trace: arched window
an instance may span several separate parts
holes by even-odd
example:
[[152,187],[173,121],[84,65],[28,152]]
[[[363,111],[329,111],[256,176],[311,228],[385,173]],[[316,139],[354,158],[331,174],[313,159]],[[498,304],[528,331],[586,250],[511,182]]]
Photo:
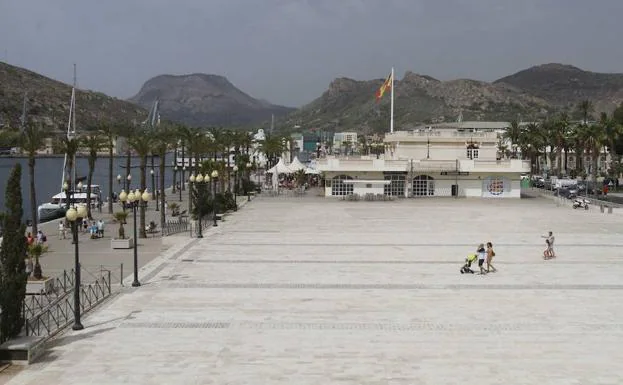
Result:
[[413,196],[433,196],[435,191],[434,178],[427,175],[420,175],[413,178],[412,184]]
[[466,150],[466,154],[468,159],[478,159],[479,157],[479,148],[478,144],[470,143],[467,146]]
[[339,175],[332,178],[332,184],[331,182],[332,191],[331,195],[337,196],[341,196],[353,194],[353,184],[348,184],[344,183],[344,180],[352,180],[353,178],[347,175]]

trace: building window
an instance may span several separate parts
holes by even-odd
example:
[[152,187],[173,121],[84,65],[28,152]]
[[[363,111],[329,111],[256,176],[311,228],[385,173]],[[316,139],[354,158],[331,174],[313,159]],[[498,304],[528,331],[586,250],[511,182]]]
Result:
[[348,184],[344,183],[344,180],[352,180],[353,178],[349,176],[345,175],[340,175],[333,178],[332,179],[331,187],[332,189],[331,195],[337,196],[341,196],[353,194],[353,184],[351,183]]
[[467,147],[466,151],[468,160],[469,159],[478,159],[479,157],[479,148],[478,146],[473,144],[469,144]]
[[383,179],[391,181],[389,185],[384,185],[384,194],[390,196],[405,196],[405,186],[406,178],[404,174],[386,174]]
[[413,196],[433,196],[435,191],[435,187],[434,178],[427,175],[420,175],[415,177],[414,177],[412,182]]

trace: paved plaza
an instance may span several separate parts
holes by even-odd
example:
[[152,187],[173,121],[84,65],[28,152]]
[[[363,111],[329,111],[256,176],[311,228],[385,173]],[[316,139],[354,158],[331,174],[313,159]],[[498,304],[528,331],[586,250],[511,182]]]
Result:
[[[69,331],[50,343],[48,352],[36,363],[15,374],[8,384],[268,384],[406,384],[557,384],[623,384],[623,237],[623,215],[559,207],[550,199],[499,200],[432,199],[385,202],[349,202],[318,198],[258,198],[214,228],[210,228],[203,239],[189,239],[187,235],[169,238],[174,244],[142,269],[143,287],[128,288],[84,319],[84,331]],[[466,255],[486,240],[494,242],[498,272],[485,275],[460,275],[459,270]],[[555,233],[558,259],[543,261],[544,235],[550,229]]]

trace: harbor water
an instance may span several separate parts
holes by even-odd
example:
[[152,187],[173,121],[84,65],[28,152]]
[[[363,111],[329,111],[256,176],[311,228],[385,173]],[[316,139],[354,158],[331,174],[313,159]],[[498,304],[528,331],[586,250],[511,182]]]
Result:
[[[61,192],[62,173],[64,157],[38,157],[36,161],[35,174],[37,206],[51,200],[52,196]],[[4,158],[0,159],[0,211],[6,211],[5,204],[5,191],[10,173],[16,163],[22,164],[22,172],[21,185],[24,209],[24,220],[31,219],[29,187],[30,183],[27,158]],[[109,161],[108,157],[97,158],[92,184],[101,186],[104,201],[108,195]],[[129,173],[125,171],[126,157],[114,157],[113,162],[113,191],[118,194],[123,187],[123,179],[119,185],[116,178],[120,174],[124,179]],[[139,159],[133,156],[131,163],[132,188],[137,188],[140,182]],[[88,176],[88,162],[86,157],[78,157],[76,161],[77,177],[84,177]],[[172,186],[173,176],[171,165],[173,161],[173,155],[169,154],[166,159],[167,168],[165,174],[165,188]],[[151,158],[148,158],[146,180],[147,188],[152,192],[151,167]],[[156,177],[159,172],[159,161],[157,157],[153,160],[155,165],[154,171]],[[154,184],[158,185],[158,178]]]

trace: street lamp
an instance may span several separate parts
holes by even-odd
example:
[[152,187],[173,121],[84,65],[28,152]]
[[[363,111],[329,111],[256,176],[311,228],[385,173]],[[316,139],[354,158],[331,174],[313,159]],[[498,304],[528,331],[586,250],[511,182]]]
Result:
[[189,179],[190,182],[189,187],[189,198],[193,199],[190,196],[191,186],[194,184],[197,191],[197,200],[196,207],[198,224],[199,230],[197,238],[203,238],[202,231],[202,218],[203,214],[202,209],[203,193],[203,189],[201,185],[205,182],[209,184],[210,178],[207,174],[205,177],[200,173],[197,176],[191,175]]
[[238,166],[236,165],[233,166],[234,176],[234,196],[235,206],[234,211],[237,211],[237,201],[238,183],[238,174],[237,176],[238,170]]
[[217,170],[213,170],[211,174],[211,176],[213,183],[213,227],[214,227],[218,226],[217,221],[217,203],[216,188],[216,184],[218,176],[218,172]]
[[127,180],[127,187],[128,191],[130,191],[132,176],[131,174],[128,174],[126,178]]
[[80,205],[76,208],[72,206],[66,212],[66,218],[71,224],[72,234],[74,246],[75,267],[74,268],[75,275],[74,282],[74,324],[72,327],[73,330],[81,330],[84,328],[80,319],[80,312],[81,308],[80,304],[81,270],[79,257],[78,234],[78,220],[86,217],[87,213],[86,207],[84,205]]
[[118,183],[119,186],[121,182],[121,180],[122,178],[120,174],[118,174],[116,178]]
[[174,165],[173,170],[173,180],[172,193],[175,193],[176,191],[176,181],[178,166],[176,165]]
[[[153,191],[155,192],[156,191],[155,184],[155,173],[153,167],[150,171],[151,178],[152,190]],[[153,156],[152,159],[153,161]]]
[[133,210],[133,225],[134,245],[133,249],[134,265],[134,280],[132,284],[133,287],[137,287],[141,285],[138,279],[138,251],[137,222],[137,211],[141,202],[146,202],[151,200],[151,195],[146,188],[142,195],[139,189],[133,192],[130,189],[130,193],[126,194],[124,190],[120,193],[119,198],[122,202],[126,202]]
[[[250,175],[252,164],[249,162],[247,162],[246,166],[249,171],[249,182],[250,180]],[[250,191],[248,187],[250,186],[250,183],[248,183],[247,188],[247,197],[249,202],[251,199]]]
[[188,212],[191,213],[192,211],[192,190],[191,186],[195,183],[196,178],[194,174],[191,174],[189,177],[189,183],[188,196],[189,200],[188,205]]
[[184,178],[185,176],[184,171],[185,173],[186,168],[184,165],[182,168],[182,171],[180,179],[180,188],[178,189],[179,191],[179,201],[182,202],[182,190],[186,189],[185,188],[185,182]]

